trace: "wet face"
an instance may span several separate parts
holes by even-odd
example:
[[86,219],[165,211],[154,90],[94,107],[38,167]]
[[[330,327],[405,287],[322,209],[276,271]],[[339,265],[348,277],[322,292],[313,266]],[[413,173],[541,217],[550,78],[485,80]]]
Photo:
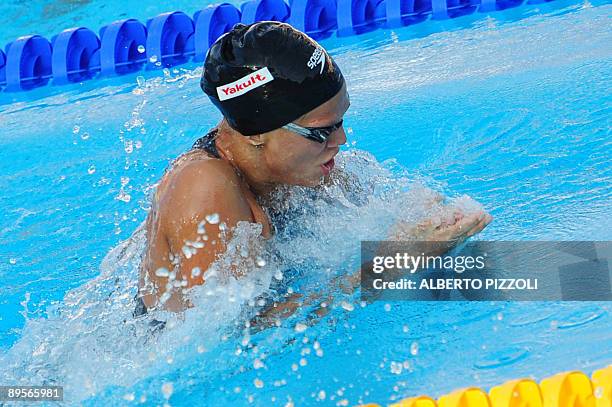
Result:
[[[346,143],[346,136],[343,126],[332,133],[326,142],[320,143],[306,138],[300,135],[285,129],[280,129],[267,133],[263,138],[262,155],[267,168],[269,182],[292,185],[313,186],[320,184],[322,178],[328,175],[334,164],[333,158],[338,152],[340,146]],[[322,127],[331,126],[337,123],[342,119],[350,104],[349,97],[345,86],[331,99],[293,122],[304,127]]]

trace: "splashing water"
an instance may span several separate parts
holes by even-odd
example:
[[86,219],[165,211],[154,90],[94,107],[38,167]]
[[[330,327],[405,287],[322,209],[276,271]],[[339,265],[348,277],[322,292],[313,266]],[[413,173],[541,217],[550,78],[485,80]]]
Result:
[[[285,225],[269,242],[261,243],[262,257],[238,264],[245,276],[238,278],[225,272],[237,263],[245,246],[252,250],[252,241],[260,241],[261,226],[240,221],[228,246],[227,254],[204,273],[206,284],[192,289],[189,295],[194,306],[180,315],[157,310],[137,319],[132,316],[140,261],[146,242],[144,223],[129,238],[113,249],[103,261],[100,276],[68,293],[62,303],[49,310],[47,319],[28,319],[22,337],[1,360],[0,380],[9,384],[21,379],[24,383],[64,384],[66,400],[80,401],[99,393],[109,386],[131,386],[153,374],[158,377],[175,372],[175,366],[191,365],[197,349],[208,349],[198,361],[207,375],[214,374],[218,351],[231,343],[249,341],[248,322],[258,309],[255,300],[263,294],[273,295],[278,300],[280,294],[271,289],[271,282],[280,270],[299,271],[293,281],[286,271],[283,279],[306,296],[324,288],[333,276],[354,272],[359,266],[359,240],[384,239],[386,229],[398,218],[415,221],[442,209],[442,205],[433,199],[439,194],[418,184],[416,180],[388,169],[394,163],[380,164],[368,153],[355,150],[339,154],[337,172],[344,175],[314,189],[291,187],[280,188],[273,198],[273,205]],[[285,320],[280,328],[271,328],[267,335],[287,338],[284,325],[293,323]],[[150,324],[155,319],[166,321],[166,329],[154,333]],[[218,215],[206,218],[209,223],[218,223]],[[342,300],[342,308],[352,307],[347,300]],[[464,196],[458,202],[470,202]]]

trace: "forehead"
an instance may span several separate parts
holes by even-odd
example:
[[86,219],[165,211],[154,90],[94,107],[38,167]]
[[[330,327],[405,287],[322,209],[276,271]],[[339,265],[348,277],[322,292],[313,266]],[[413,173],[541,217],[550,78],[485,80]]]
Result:
[[306,114],[296,121],[297,124],[308,126],[325,126],[334,124],[341,120],[350,105],[350,101],[348,93],[346,89],[346,84],[344,84],[340,91],[331,99]]

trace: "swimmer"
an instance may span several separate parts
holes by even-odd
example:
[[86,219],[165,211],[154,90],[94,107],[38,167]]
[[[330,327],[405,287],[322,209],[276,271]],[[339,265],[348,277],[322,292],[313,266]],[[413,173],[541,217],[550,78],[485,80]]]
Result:
[[[224,116],[219,124],[205,136],[196,141],[192,149],[175,160],[158,185],[146,223],[147,247],[142,261],[138,300],[141,314],[149,309],[184,310],[188,305],[181,291],[205,283],[204,272],[224,252],[238,222],[243,221],[260,224],[263,238],[271,238],[274,228],[264,208],[267,197],[280,185],[315,187],[329,180],[339,148],[347,141],[342,119],[350,104],[346,84],[340,69],[323,48],[308,36],[286,24],[277,22],[259,22],[251,25],[238,24],[214,43],[207,54],[200,84],[202,89]],[[397,224],[390,233],[396,238],[448,242],[448,248],[482,230],[491,220],[490,215],[481,212],[466,216],[460,214],[446,224],[439,225],[426,221],[418,225]],[[198,241],[198,229],[207,218],[206,229],[207,242],[195,251],[184,250],[186,243]],[[178,289],[168,282],[168,274],[183,284]]]

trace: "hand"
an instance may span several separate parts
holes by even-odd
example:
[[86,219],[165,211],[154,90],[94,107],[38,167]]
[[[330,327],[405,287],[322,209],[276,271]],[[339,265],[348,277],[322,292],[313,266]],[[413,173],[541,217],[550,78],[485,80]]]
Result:
[[483,230],[492,220],[492,216],[484,211],[480,211],[467,215],[458,210],[456,210],[443,218],[434,218],[428,219],[416,225],[411,225],[404,222],[398,222],[395,226],[392,236],[399,240],[404,240],[424,242],[440,242],[440,244],[430,246],[428,253],[433,255],[442,254],[449,250],[453,247]]

